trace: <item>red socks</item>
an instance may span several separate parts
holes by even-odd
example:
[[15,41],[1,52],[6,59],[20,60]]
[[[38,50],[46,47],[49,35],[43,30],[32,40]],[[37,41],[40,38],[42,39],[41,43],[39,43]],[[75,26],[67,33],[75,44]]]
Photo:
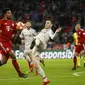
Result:
[[22,74],[20,70],[19,66],[17,62],[17,60],[12,60],[12,63],[18,74],[19,75],[21,75]]

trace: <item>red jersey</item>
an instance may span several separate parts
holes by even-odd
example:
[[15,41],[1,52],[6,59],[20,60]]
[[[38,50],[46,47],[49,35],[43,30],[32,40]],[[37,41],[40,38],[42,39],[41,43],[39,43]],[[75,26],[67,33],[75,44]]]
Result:
[[85,30],[84,29],[82,34],[83,36],[82,41],[85,45]]
[[76,31],[78,38],[78,43],[82,43],[83,39],[83,31],[85,30],[81,29],[78,29],[80,30]]
[[7,20],[3,19],[1,20],[0,21],[0,30],[2,31],[0,35],[0,40],[3,41],[7,41],[11,40],[11,37],[14,33],[16,29],[16,25],[17,27],[16,23],[11,20]]

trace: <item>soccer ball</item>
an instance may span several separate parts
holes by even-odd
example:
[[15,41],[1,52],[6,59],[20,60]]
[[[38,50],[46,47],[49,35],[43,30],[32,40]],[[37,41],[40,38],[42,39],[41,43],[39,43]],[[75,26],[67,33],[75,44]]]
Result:
[[25,25],[21,22],[18,22],[17,25],[17,29],[21,29],[20,30],[24,29]]

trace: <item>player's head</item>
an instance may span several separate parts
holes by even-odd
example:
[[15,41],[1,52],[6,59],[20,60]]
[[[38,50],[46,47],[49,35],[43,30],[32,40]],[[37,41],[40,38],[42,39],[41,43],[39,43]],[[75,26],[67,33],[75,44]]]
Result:
[[45,28],[47,28],[47,29],[52,27],[52,25],[53,25],[51,20],[46,20],[45,24]]
[[25,25],[27,28],[31,28],[32,26],[32,22],[31,21],[27,21],[25,24]]
[[9,19],[13,18],[12,17],[12,13],[10,8],[4,8],[3,10],[3,14],[4,18]]
[[81,29],[81,27],[80,23],[76,23],[75,28],[76,31],[80,29]]

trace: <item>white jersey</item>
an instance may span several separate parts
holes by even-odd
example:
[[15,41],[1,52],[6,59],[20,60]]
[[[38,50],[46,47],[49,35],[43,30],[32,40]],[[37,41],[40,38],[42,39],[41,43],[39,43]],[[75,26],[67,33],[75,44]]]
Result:
[[57,37],[57,33],[55,32],[54,34],[53,32],[50,28],[49,29],[45,29],[41,30],[41,32],[34,38],[39,38],[43,43],[47,43],[51,37],[52,40],[56,35]]
[[32,40],[33,42],[34,36],[36,36],[36,34],[37,34],[35,30],[31,28],[30,29],[26,28],[24,29],[23,29],[20,35],[20,38],[24,38],[25,44],[25,49],[28,47],[30,47]]
[[46,49],[47,45],[47,41],[48,42],[50,38],[53,39],[57,36],[57,32],[54,33],[50,28],[48,29],[43,29],[35,38],[35,42],[36,44],[32,50],[32,56],[34,56],[34,57],[38,55],[40,55],[41,52],[45,49]]

